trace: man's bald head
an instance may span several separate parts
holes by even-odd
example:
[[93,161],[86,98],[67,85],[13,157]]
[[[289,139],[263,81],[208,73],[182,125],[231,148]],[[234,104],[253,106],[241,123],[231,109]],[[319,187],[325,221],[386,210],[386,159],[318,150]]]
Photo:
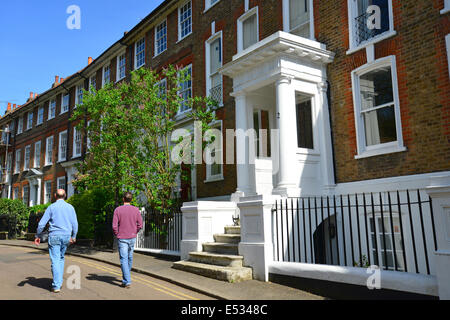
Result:
[[61,199],[65,199],[66,195],[66,193],[64,189],[58,189],[56,192],[55,197],[57,200]]

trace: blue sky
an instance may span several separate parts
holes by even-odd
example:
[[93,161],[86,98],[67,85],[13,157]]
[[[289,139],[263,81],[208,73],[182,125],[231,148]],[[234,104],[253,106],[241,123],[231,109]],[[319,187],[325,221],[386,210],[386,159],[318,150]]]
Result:
[[[41,0],[17,0],[11,1],[1,0],[0,5],[0,116],[5,113],[7,102],[20,105],[25,104],[30,92],[42,93],[50,88],[56,75],[64,78],[71,75],[86,66],[90,56],[95,59],[105,50],[123,36],[124,31],[130,30],[160,4],[163,0]],[[70,5],[77,5],[81,12],[81,30],[71,30],[67,28],[66,22],[71,15],[65,12]]]

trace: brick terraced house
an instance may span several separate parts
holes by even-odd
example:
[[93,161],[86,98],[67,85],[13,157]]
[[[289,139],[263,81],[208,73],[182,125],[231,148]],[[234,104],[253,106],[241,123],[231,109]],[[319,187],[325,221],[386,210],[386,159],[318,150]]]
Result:
[[[85,154],[87,141],[75,129],[69,119],[75,105],[82,103],[81,89],[93,85],[100,89],[105,82],[128,81],[131,71],[142,67],[160,70],[170,63],[189,70],[192,79],[183,85],[183,96],[208,95],[219,101],[218,121],[212,125],[223,132],[222,147],[215,153],[219,163],[196,165],[190,182],[182,185],[183,199],[196,202],[186,202],[183,208],[182,240],[176,251],[187,264],[177,266],[196,273],[205,268],[205,259],[193,258],[207,248],[236,215],[240,215],[241,229],[234,255],[243,256],[243,265],[253,268],[251,277],[262,280],[290,281],[292,276],[327,283],[321,276],[324,270],[335,282],[361,286],[365,279],[355,267],[370,264],[380,265],[387,283],[382,287],[389,292],[397,291],[429,297],[449,297],[449,275],[442,271],[443,266],[450,266],[450,246],[441,227],[450,229],[450,221],[440,208],[450,207],[442,190],[433,194],[436,178],[447,187],[450,176],[450,16],[450,0],[345,0],[329,1],[298,0],[167,0],[82,70],[63,80],[56,79],[51,89],[38,95],[31,94],[25,105],[9,108],[0,121],[3,130],[2,159],[2,197],[21,198],[30,205],[49,202],[56,187],[65,187],[70,195],[75,191],[71,186],[76,164]],[[184,115],[190,110],[180,110],[177,119],[179,128],[193,127]],[[248,133],[228,139],[227,129]],[[353,276],[353,280],[346,279],[345,273]],[[434,210],[436,203],[446,204]]]

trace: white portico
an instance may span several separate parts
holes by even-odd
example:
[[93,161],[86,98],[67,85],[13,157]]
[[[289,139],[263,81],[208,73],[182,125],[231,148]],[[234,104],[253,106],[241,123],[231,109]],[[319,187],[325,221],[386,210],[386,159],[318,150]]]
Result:
[[318,42],[280,31],[248,48],[233,57],[233,61],[221,68],[221,73],[233,79],[233,91],[236,107],[236,129],[245,131],[255,129],[255,135],[247,134],[247,137],[237,134],[236,146],[238,187],[236,193],[240,196],[250,196],[258,194],[275,194],[285,196],[295,196],[327,193],[334,185],[333,159],[327,93],[326,65],[333,61],[334,54],[326,50],[325,45]]

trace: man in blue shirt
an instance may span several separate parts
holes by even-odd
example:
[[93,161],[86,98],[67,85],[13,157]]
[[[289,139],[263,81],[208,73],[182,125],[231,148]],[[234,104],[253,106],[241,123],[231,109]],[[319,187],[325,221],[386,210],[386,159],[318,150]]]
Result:
[[39,223],[36,234],[35,244],[40,245],[40,236],[48,221],[50,226],[49,231],[48,245],[51,262],[51,267],[53,276],[52,291],[56,293],[60,292],[63,281],[64,267],[64,258],[66,250],[69,244],[75,243],[78,230],[78,224],[75,210],[73,206],[64,201],[66,194],[63,189],[58,189],[55,195],[57,201],[49,206],[45,212]]

